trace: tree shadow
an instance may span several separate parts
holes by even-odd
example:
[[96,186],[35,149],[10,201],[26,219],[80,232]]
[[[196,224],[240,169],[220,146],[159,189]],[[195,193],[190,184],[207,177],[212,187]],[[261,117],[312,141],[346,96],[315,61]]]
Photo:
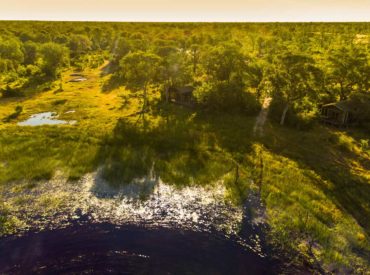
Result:
[[148,118],[143,117],[143,123],[139,125],[140,121],[131,122],[126,118],[120,119],[111,135],[104,140],[96,158],[96,164],[102,166],[102,177],[112,185],[116,186],[128,184],[136,179],[151,176],[160,177],[163,182],[180,187],[192,185],[199,185],[203,186],[217,182],[226,174],[232,170],[239,161],[243,161],[241,156],[251,150],[249,142],[242,142],[253,126],[240,127],[240,131],[231,131],[230,125],[235,126],[236,120],[231,117],[219,119],[211,119],[207,116],[177,106],[173,108],[154,108]]
[[302,132],[298,136],[296,130],[285,129],[272,125],[261,140],[265,147],[276,154],[286,157],[294,161],[303,168],[309,168],[319,175],[324,180],[331,181],[332,185],[323,184],[323,181],[312,178],[317,187],[325,193],[337,206],[340,209],[351,215],[366,232],[370,235],[370,185],[367,179],[354,170],[357,169],[364,171],[370,171],[370,159],[358,154],[343,144],[333,130],[323,126],[319,126],[316,131]]
[[108,93],[112,91],[121,87],[122,87],[122,81],[119,75],[117,74],[110,74],[109,78],[105,81],[103,83],[101,87],[102,92],[104,93]]
[[119,73],[119,68],[117,63],[113,61],[108,62],[105,66],[101,68],[100,76],[103,80],[104,76],[106,79],[103,83],[101,87],[102,92],[104,93],[108,93],[112,91],[121,87],[123,83],[121,77]]

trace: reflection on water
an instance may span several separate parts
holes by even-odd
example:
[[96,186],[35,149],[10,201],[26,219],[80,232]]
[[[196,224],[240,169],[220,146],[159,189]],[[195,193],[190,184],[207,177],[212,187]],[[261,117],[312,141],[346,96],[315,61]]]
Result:
[[233,206],[225,200],[225,194],[226,190],[222,184],[217,184],[207,187],[195,187],[197,186],[179,188],[163,183],[161,179],[149,178],[138,179],[129,184],[114,188],[110,187],[106,182],[99,177],[99,173],[94,175],[91,174],[86,176],[83,180],[85,184],[85,190],[82,197],[86,198],[86,202],[81,208],[84,213],[93,212],[96,219],[101,220],[107,220],[120,223],[122,222],[143,223],[152,226],[179,227],[197,230],[210,230],[214,228],[225,231],[228,233],[237,232],[243,213],[240,207]]
[[[70,182],[59,172],[52,180],[37,183],[33,188],[16,189],[8,188],[3,195],[8,204],[13,206],[13,215],[20,220],[18,231],[20,237],[16,238],[10,236],[0,239],[0,271],[13,272],[32,270],[36,272],[106,272],[110,270],[116,272],[124,270],[129,274],[141,272],[155,274],[192,272],[198,274],[271,274],[277,266],[271,264],[271,249],[265,244],[264,233],[265,226],[263,206],[255,193],[250,192],[245,205],[236,205],[230,202],[224,182],[220,180],[205,186],[193,185],[180,186],[166,184],[152,170],[149,176],[134,179],[131,183],[112,186],[102,176],[103,172],[101,168],[96,172],[87,174],[76,182]],[[1,252],[11,247],[13,255]]]
[[[230,204],[225,198],[225,187],[221,184],[214,184],[207,187],[196,187],[198,186],[180,188],[163,183],[161,179],[147,177],[133,181],[132,183],[115,187],[110,186],[102,177],[100,172],[87,174],[77,182],[68,182],[63,176],[56,176],[51,180],[39,184],[31,190],[26,189],[22,195],[11,192],[4,194],[11,203],[13,195],[15,200],[19,200],[19,197],[26,197],[30,202],[27,207],[21,209],[14,215],[19,215],[21,220],[25,220],[30,228],[54,228],[68,224],[72,220],[77,220],[82,216],[87,215],[90,221],[99,222],[110,222],[116,224],[132,223],[139,224],[145,224],[149,226],[179,227],[197,230],[210,230],[214,228],[231,233],[237,231],[243,216],[242,208]],[[42,219],[36,218],[43,215]],[[54,204],[58,207],[53,208]]]
[[27,274],[31,273],[44,274],[105,274],[109,273],[120,274],[278,274],[279,263],[266,258],[262,258],[229,240],[220,234],[163,228],[149,228],[133,225],[118,226],[107,223],[89,224],[68,226],[68,228],[38,233],[31,233],[17,239],[7,238],[0,241],[0,273],[11,274]]
[[31,126],[52,125],[67,124],[72,125],[76,123],[76,121],[75,120],[67,121],[63,120],[59,120],[57,119],[58,117],[57,113],[53,112],[43,112],[45,113],[40,113],[32,115],[26,120],[17,124],[20,126]]
[[[205,187],[197,186],[189,186],[181,188],[166,184],[159,178],[151,177],[137,179],[131,183],[114,188],[109,185],[101,176],[101,171],[85,175],[79,182],[69,182],[63,177],[58,175],[50,181],[39,184],[31,190],[27,189],[21,193],[10,192],[3,195],[8,202],[15,205],[19,200],[27,200],[28,204],[18,208],[14,207],[14,215],[24,223],[19,226],[18,231],[54,229],[66,227],[75,222],[80,223],[88,222],[99,223],[106,222],[118,225],[131,224],[142,225],[148,228],[176,228],[201,232],[222,232],[223,235],[235,238],[239,243],[262,257],[266,256],[258,235],[262,233],[259,226],[254,226],[252,216],[246,218],[246,212],[244,208],[230,203],[226,197],[226,188],[222,182],[216,182]],[[238,234],[242,228],[246,233],[241,238]]]

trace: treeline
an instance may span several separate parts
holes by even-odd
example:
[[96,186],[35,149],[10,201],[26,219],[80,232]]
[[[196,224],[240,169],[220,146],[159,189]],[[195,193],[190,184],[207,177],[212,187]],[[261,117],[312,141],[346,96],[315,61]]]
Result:
[[80,69],[99,66],[105,58],[110,58],[110,71],[113,75],[111,80],[135,90],[141,91],[143,98],[143,111],[150,106],[146,96],[148,88],[157,88],[161,91],[163,100],[167,100],[169,87],[193,86],[195,99],[198,105],[213,111],[252,113],[258,111],[260,101],[267,96],[273,97],[271,112],[272,117],[282,124],[286,123],[299,127],[303,127],[315,119],[322,104],[344,100],[356,102],[358,114],[366,124],[370,119],[369,97],[370,89],[370,23],[328,23],[224,24],[190,23],[186,24],[170,23],[129,23],[25,22],[1,22],[0,47],[0,61],[1,85],[5,96],[21,92],[22,88],[36,80],[40,82],[58,78],[60,70],[71,65]]
[[0,34],[0,86],[3,97],[23,96],[28,87],[36,87],[43,84],[48,84],[59,78],[62,70],[71,66],[81,70],[87,67],[99,67],[104,61],[103,49],[108,50],[110,41],[105,41],[102,37],[100,40],[96,40],[97,35],[89,35],[89,33],[84,27],[80,30],[72,29],[72,26],[68,27],[61,23],[21,22],[0,22],[0,26],[2,30]]

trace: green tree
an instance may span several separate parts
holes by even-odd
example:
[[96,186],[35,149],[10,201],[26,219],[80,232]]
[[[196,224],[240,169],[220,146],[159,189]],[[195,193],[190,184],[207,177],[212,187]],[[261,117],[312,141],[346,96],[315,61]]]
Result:
[[272,90],[274,98],[280,98],[286,103],[281,116],[280,124],[284,125],[287,112],[294,104],[299,102],[308,96],[312,97],[316,96],[316,89],[322,74],[320,70],[316,67],[313,59],[305,55],[290,53],[286,53],[280,57],[275,61],[274,68],[269,73],[272,86]]
[[370,88],[370,67],[368,58],[365,52],[360,48],[355,47],[342,47],[331,51],[328,58],[329,64],[329,78],[330,86],[329,88],[339,93],[340,100],[346,100],[352,92],[368,92]]
[[112,51],[114,61],[118,62],[117,63],[126,55],[130,52],[132,48],[129,42],[126,38],[122,37],[121,37],[117,39],[116,39],[113,46]]
[[68,49],[58,44],[51,42],[42,45],[40,51],[43,63],[42,64],[42,69],[45,74],[49,77],[55,78],[59,75],[59,70],[64,66],[68,65],[69,61],[69,56]]
[[5,59],[11,60],[14,64],[18,64],[23,63],[24,59],[24,55],[21,49],[21,43],[16,40],[11,38],[6,40],[2,40],[0,37],[0,58]]
[[140,51],[136,51],[128,54],[120,61],[120,67],[125,81],[127,86],[128,87],[134,90],[143,90],[143,101],[142,112],[146,112],[148,107],[147,90],[150,85],[156,83],[156,80],[160,71],[160,57],[152,53]]
[[29,64],[33,64],[36,62],[37,58],[38,48],[38,44],[35,43],[31,41],[26,41],[23,46],[24,48],[24,63],[28,65]]
[[245,68],[245,56],[241,52],[241,50],[239,46],[233,43],[223,43],[223,44],[213,47],[205,54],[204,61],[204,66],[208,75],[212,78],[217,81],[225,81],[229,82],[233,75],[237,75],[241,77]]
[[82,54],[86,53],[91,49],[92,43],[89,38],[85,35],[79,34],[75,34],[70,36],[69,47],[70,48],[72,57],[75,57]]
[[164,97],[167,103],[169,99],[169,95],[168,91],[171,86],[181,86],[189,84],[191,81],[191,77],[184,52],[175,51],[177,52],[171,52],[166,56],[162,58],[161,67],[161,77],[164,83],[164,90],[165,92]]
[[246,79],[246,83],[250,88],[254,89],[258,98],[262,97],[261,96],[261,92],[264,78],[265,78],[264,68],[262,64],[256,60],[255,60],[250,59],[246,67],[245,71]]

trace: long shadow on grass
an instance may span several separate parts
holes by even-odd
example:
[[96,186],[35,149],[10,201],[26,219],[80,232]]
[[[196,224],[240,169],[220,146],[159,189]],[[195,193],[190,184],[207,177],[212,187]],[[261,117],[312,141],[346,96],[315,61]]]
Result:
[[333,131],[325,127],[321,127],[314,132],[305,132],[297,133],[297,131],[284,129],[272,126],[268,131],[262,141],[266,147],[275,153],[296,161],[300,166],[312,169],[325,180],[332,182],[333,186],[324,185],[320,181],[314,180],[318,188],[324,191],[329,198],[341,209],[345,211],[349,214],[370,234],[370,185],[367,179],[355,173],[352,163],[357,162],[361,168],[366,171],[370,171],[370,165],[369,160],[355,153],[351,150],[340,144],[338,137]]
[[228,152],[232,155],[236,152],[242,154],[250,150],[250,145],[246,142],[242,143],[238,139],[243,136],[243,132],[234,133],[225,127],[230,127],[230,121],[205,118],[188,111],[175,114],[170,111],[161,112],[158,123],[135,124],[124,119],[119,120],[111,136],[107,137],[97,156],[97,161],[101,163],[103,167],[102,176],[113,185],[127,184],[138,178],[142,178],[151,174],[161,178],[164,182],[182,187],[192,185],[205,185],[216,181],[235,167],[235,161],[222,152]]

